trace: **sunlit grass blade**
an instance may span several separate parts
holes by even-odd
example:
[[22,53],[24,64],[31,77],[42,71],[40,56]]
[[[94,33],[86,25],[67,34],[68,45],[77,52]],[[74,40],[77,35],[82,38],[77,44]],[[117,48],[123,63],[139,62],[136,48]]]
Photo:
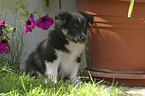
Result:
[[24,91],[26,92],[26,89],[23,81],[21,77],[21,81],[22,85]]
[[128,18],[130,18],[132,14],[134,6],[135,0],[130,0],[130,3],[128,11]]

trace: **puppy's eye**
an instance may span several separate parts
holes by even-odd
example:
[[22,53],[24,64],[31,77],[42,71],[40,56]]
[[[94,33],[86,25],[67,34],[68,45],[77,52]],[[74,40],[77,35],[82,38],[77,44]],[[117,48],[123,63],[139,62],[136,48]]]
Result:
[[78,28],[78,25],[76,24],[73,26]]
[[74,25],[73,30],[77,30],[79,28],[75,26]]

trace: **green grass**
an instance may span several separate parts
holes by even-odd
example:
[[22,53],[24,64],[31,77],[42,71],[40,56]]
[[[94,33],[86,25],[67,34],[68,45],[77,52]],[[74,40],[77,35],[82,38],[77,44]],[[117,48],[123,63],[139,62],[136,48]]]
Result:
[[45,78],[39,78],[35,79],[35,78],[28,76],[23,75],[25,74],[20,74],[8,71],[0,71],[0,95],[5,96],[132,96],[122,91],[121,90],[120,88],[113,86],[108,87],[103,84],[97,83],[87,83],[76,85],[78,84],[74,84],[67,82],[59,81],[59,82],[55,84],[50,81],[47,83],[45,83]]

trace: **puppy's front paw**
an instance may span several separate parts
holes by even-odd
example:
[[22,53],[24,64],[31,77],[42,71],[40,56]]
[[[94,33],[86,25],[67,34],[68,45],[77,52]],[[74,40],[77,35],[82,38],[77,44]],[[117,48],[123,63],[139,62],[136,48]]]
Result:
[[76,84],[83,84],[83,82],[82,81],[79,81],[75,82],[72,83]]
[[45,79],[45,83],[48,83],[47,79]]
[[71,82],[75,84],[83,84],[83,82],[78,79],[73,79]]
[[[54,83],[57,83],[57,80],[50,80]],[[48,81],[49,80],[45,79],[45,83],[48,83]]]

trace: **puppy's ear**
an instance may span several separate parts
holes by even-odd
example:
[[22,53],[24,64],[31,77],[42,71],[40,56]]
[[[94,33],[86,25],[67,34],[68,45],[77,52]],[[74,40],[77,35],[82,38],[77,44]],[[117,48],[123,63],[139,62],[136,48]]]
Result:
[[91,24],[93,24],[94,20],[94,15],[86,13],[87,12],[78,12],[85,17],[86,19],[87,17],[88,22]]
[[72,17],[72,15],[68,12],[62,12],[56,16],[55,17],[55,25],[59,27],[64,27],[69,21]]

